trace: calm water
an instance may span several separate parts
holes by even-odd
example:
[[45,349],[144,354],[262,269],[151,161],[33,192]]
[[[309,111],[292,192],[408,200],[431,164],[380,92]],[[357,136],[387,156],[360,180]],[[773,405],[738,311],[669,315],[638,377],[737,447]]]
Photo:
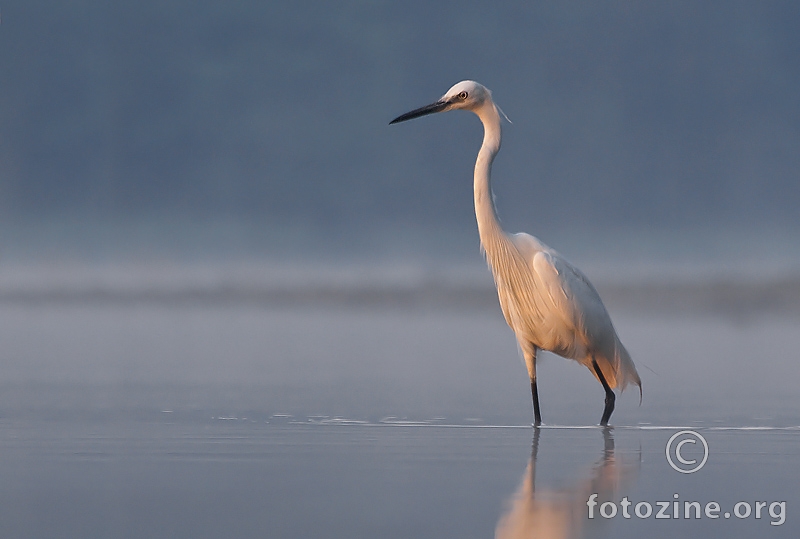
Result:
[[[645,384],[643,405],[633,391],[620,396],[610,432],[594,427],[602,411],[603,391],[586,369],[549,356],[542,362],[540,392],[545,428],[536,434],[530,427],[530,395],[525,370],[498,308],[450,303],[448,308],[352,306],[269,306],[258,302],[14,301],[0,302],[0,497],[0,536],[5,538],[170,537],[640,537],[757,536],[796,537],[800,528],[800,411],[797,313],[765,310],[740,313],[613,310],[615,324],[636,361]],[[708,441],[709,454],[705,467],[693,474],[678,473],[666,462],[665,445],[683,427],[695,429]],[[678,518],[655,519],[659,501],[679,504]],[[701,518],[684,518],[684,502],[699,504]],[[697,445],[684,445],[684,457],[697,460]],[[586,501],[598,493],[592,520]]]
[[[0,523],[3,537],[450,537],[697,537],[703,534],[721,537],[797,537],[800,431],[700,430],[711,448],[707,464],[693,475],[678,474],[667,465],[663,449],[673,430],[601,429],[544,429],[536,435],[528,428],[510,428],[279,424],[234,419],[176,423],[163,418],[146,421],[79,422],[2,422],[0,441],[2,449]],[[704,512],[711,501],[719,503],[719,518],[683,518],[683,502],[699,502]],[[654,519],[660,502],[673,502],[678,494],[679,513],[669,504],[668,519]],[[603,519],[599,505],[614,499],[617,516]],[[738,518],[734,512],[741,501],[749,504],[749,518]],[[587,502],[593,493],[599,494],[593,520],[589,518]],[[629,519],[622,517],[622,498],[630,500]],[[755,518],[756,502],[766,502],[759,519]],[[647,513],[645,502],[655,509],[648,519],[635,516]],[[748,509],[740,503],[737,514],[745,515]]]

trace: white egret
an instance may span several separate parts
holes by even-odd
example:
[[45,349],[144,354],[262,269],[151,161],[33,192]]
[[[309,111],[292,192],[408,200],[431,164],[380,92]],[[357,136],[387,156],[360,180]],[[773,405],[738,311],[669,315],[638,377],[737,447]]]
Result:
[[404,114],[392,120],[392,124],[434,113],[455,110],[466,110],[475,113],[484,125],[484,137],[474,168],[474,202],[481,246],[493,275],[502,311],[506,321],[515,334],[529,373],[534,413],[534,427],[541,424],[536,368],[537,352],[543,349],[586,365],[605,389],[605,405],[600,424],[607,425],[615,405],[615,388],[622,390],[631,382],[639,386],[641,402],[641,381],[631,357],[619,339],[609,315],[596,290],[585,275],[550,248],[534,237],[524,233],[508,234],[502,230],[495,212],[490,184],[491,166],[501,146],[501,118],[490,91],[479,83],[472,81],[462,81],[453,86],[436,102]]

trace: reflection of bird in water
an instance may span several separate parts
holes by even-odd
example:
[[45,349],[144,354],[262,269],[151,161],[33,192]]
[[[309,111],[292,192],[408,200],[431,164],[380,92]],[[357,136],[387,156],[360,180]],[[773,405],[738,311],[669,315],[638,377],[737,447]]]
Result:
[[534,413],[534,425],[541,425],[536,372],[537,351],[544,350],[575,360],[587,367],[604,387],[605,405],[600,424],[606,426],[614,409],[615,397],[614,388],[624,389],[629,382],[639,386],[641,400],[641,381],[631,358],[619,339],[604,305],[594,287],[583,273],[565,260],[556,252],[528,234],[509,234],[502,230],[493,205],[490,183],[491,167],[501,143],[501,117],[488,89],[473,81],[461,81],[436,102],[397,117],[390,123],[397,123],[433,113],[459,109],[474,112],[484,126],[484,137],[474,169],[474,202],[480,240],[495,281],[500,304],[507,323],[514,331],[525,360],[530,379]]
[[635,469],[629,466],[623,466],[615,456],[615,445],[613,435],[610,429],[603,429],[604,447],[602,456],[587,478],[570,488],[560,489],[536,489],[535,481],[540,429],[535,429],[531,456],[518,491],[509,499],[507,511],[500,519],[495,530],[495,539],[577,539],[582,537],[586,522],[599,524],[602,522],[588,521],[587,500],[594,493],[598,494],[598,503],[610,500],[618,490],[622,482],[630,476]]

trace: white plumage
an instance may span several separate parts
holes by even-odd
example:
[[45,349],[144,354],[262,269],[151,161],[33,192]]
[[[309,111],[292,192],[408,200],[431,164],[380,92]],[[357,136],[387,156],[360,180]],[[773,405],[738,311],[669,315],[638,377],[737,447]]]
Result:
[[603,386],[607,396],[601,424],[606,426],[614,408],[615,397],[613,389],[623,389],[631,382],[641,389],[641,381],[633,362],[618,337],[608,314],[596,290],[583,273],[533,236],[524,233],[508,234],[501,228],[494,209],[490,184],[492,163],[500,148],[502,135],[500,112],[494,103],[488,89],[474,81],[462,81],[454,86],[437,102],[400,116],[390,123],[396,123],[433,113],[459,109],[471,111],[478,116],[484,127],[484,139],[476,160],[474,176],[474,201],[481,245],[494,278],[502,311],[508,324],[514,332],[524,356],[530,379],[534,412],[534,425],[541,425],[536,373],[536,355],[538,350],[547,350],[586,365]]

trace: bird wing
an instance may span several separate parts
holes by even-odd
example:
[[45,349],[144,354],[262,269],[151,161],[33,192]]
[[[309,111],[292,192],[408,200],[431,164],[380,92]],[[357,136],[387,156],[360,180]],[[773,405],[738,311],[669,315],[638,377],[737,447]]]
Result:
[[591,356],[582,361],[588,365],[592,358],[596,361],[612,389],[618,387],[622,390],[630,383],[637,385],[641,393],[641,380],[629,353],[619,339],[610,317],[596,289],[581,271],[556,254],[551,254],[550,261],[559,274],[562,287],[571,305],[577,331],[582,335]]
[[573,289],[564,282],[556,263],[557,253],[530,235],[520,233],[508,236],[515,250],[512,256],[504,257],[502,266],[495,261],[493,268],[498,286],[498,291],[505,316],[521,343],[527,341],[542,349],[554,352],[565,357],[576,359],[584,355],[586,344],[581,338],[579,327],[580,311],[570,298]]
[[536,315],[529,319],[532,325],[539,325],[540,330],[532,329],[532,333],[552,347],[538,345],[543,348],[576,360],[591,368],[592,359],[596,360],[611,387],[623,387],[630,382],[641,385],[638,374],[628,353],[618,338],[609,315],[597,291],[585,275],[556,252],[526,233],[510,236],[522,257],[529,261],[532,272],[531,293],[527,299],[528,307],[520,309]]
[[[570,345],[570,354],[566,356],[578,359],[585,354],[592,343],[586,323],[595,319],[594,313],[597,305],[592,294],[593,288],[587,287],[579,272],[556,253],[552,251],[540,251],[533,256],[532,267],[536,276],[543,287],[552,306],[552,314],[558,317],[560,324],[570,333],[565,336]],[[601,302],[599,307],[604,310]]]

